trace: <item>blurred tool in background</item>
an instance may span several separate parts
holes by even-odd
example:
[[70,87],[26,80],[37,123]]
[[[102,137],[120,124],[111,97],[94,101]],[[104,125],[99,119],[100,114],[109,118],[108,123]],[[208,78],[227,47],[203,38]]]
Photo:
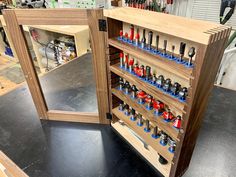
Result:
[[[46,71],[48,71],[75,58],[76,58],[76,51],[75,44],[74,40],[69,37],[65,36],[60,37],[49,41],[50,42],[44,43],[39,40],[40,38],[38,31],[35,29],[30,29],[30,33],[34,41],[41,45],[41,48],[39,48],[39,52],[46,60]],[[52,63],[53,61],[53,65],[48,64],[51,63]]]
[[125,0],[125,5],[129,7],[137,8],[142,9],[153,11],[161,12],[166,13],[170,13],[172,12],[173,4],[173,0]]
[[44,0],[16,0],[16,7],[21,8],[46,8],[46,1]]

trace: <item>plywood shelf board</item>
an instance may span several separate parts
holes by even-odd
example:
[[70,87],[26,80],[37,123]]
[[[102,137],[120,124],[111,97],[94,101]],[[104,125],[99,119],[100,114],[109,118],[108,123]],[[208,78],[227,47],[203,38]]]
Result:
[[[139,26],[162,33],[168,34],[177,37],[198,43],[206,45],[213,42],[215,41],[211,41],[211,36],[220,32],[225,28],[224,26],[219,24],[186,18],[172,15],[148,11],[144,11],[141,9],[126,7],[126,8],[104,9],[104,16],[121,21]],[[154,19],[156,20],[149,20]]]
[[150,146],[148,144],[147,149],[146,149],[140,140],[138,140],[136,136],[131,133],[129,129],[126,125],[122,125],[118,122],[112,122],[111,125],[128,143],[132,145],[135,149],[159,171],[166,177],[168,177],[170,172],[171,164],[172,163],[169,163],[165,165],[161,165],[158,160],[159,156],[155,150]]
[[121,41],[115,38],[111,38],[113,39],[108,39],[108,44],[121,50],[133,56],[138,59],[143,61],[151,66],[158,68],[162,68],[161,69],[166,71],[172,73],[173,77],[178,77],[184,80],[187,86],[188,84],[189,86],[190,79],[193,79],[192,74],[192,69],[188,68],[187,69],[184,65],[176,63],[175,61],[171,61],[167,59],[165,59],[157,55],[152,54],[139,48]]
[[130,116],[127,116],[117,108],[113,108],[115,109],[112,109],[112,112],[116,117],[125,122],[125,124],[134,131],[138,135],[149,145],[154,149],[155,149],[157,153],[161,154],[163,157],[167,159],[170,164],[173,160],[174,154],[169,152],[168,149],[169,145],[163,146],[159,143],[161,138],[155,139],[151,137],[152,133],[153,132],[145,132],[144,130],[144,126],[141,127],[137,126],[137,121],[132,121],[130,120]]
[[135,76],[124,70],[120,68],[118,64],[110,66],[110,70],[119,76],[123,78],[129,82],[135,85],[140,89],[153,96],[154,98],[159,100],[170,107],[170,109],[179,113],[185,113],[185,106],[188,105],[184,102],[177,101],[179,100],[175,98],[174,98],[168,94],[161,91],[156,87],[150,84],[148,84]]
[[137,99],[131,99],[130,95],[127,95],[125,94],[121,91],[115,88],[113,88],[112,91],[113,94],[126,103],[142,115],[143,117],[148,119],[151,123],[151,125],[156,126],[157,126],[171,137],[176,140],[179,141],[178,134],[179,136],[179,131],[173,128],[173,122],[171,122],[167,123],[162,120],[164,120],[162,116],[158,116],[154,115],[154,110],[147,110],[145,106],[147,105],[138,104],[137,101]]

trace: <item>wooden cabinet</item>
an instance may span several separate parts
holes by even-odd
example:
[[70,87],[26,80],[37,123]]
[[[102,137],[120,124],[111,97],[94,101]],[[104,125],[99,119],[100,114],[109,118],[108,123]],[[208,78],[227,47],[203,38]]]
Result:
[[[121,135],[147,160],[159,171],[165,176],[181,176],[186,170],[189,164],[196,141],[198,133],[207,104],[208,98],[212,88],[217,70],[223,53],[225,44],[230,32],[230,28],[220,25],[208,22],[193,20],[175,16],[129,8],[117,8],[110,10],[105,10],[104,14],[107,19],[107,49],[108,77],[111,107],[112,121],[111,125]],[[180,99],[181,96],[175,96],[154,84],[136,73],[124,68],[125,63],[133,58],[138,67],[144,66],[144,74],[146,65],[151,67],[151,75],[156,74],[156,76],[163,75],[165,80],[170,79],[173,86],[176,81],[181,85],[180,91],[185,86],[188,89],[187,96],[185,101]],[[131,98],[132,89],[129,87],[134,84],[139,91],[151,96],[153,103],[158,101],[166,105],[159,115],[155,115],[155,108],[148,109],[147,101],[143,104],[138,103],[139,98]],[[149,39],[148,33],[151,31],[153,38],[151,51],[148,47],[142,48],[140,45],[144,28],[146,31],[146,47]],[[192,59],[192,67],[188,66],[189,57],[188,53],[191,47],[194,47],[196,53]],[[170,121],[165,121],[163,114],[169,109],[174,118]],[[173,126],[177,116],[181,116],[181,128],[176,130]],[[185,51],[182,59],[180,59],[180,43],[185,43]],[[139,47],[133,41],[138,30],[140,34]],[[159,35],[159,53],[155,52],[156,48],[156,36]],[[162,164],[158,161],[160,156],[166,160],[168,164]],[[153,130],[158,130],[158,134],[158,138],[152,138]],[[135,119],[131,120],[131,113],[128,112],[133,109]],[[164,48],[164,40],[167,40],[166,51],[166,55]],[[125,90],[127,87],[123,83],[128,82],[129,89]],[[143,120],[142,126],[138,126],[141,120]],[[134,29],[134,36],[132,33],[130,28]],[[123,38],[118,36],[123,32]],[[123,67],[119,64],[123,60]],[[145,125],[146,120],[150,125]],[[175,150],[173,153],[173,141]],[[166,137],[160,137],[164,134]]]
[[[93,58],[93,66],[96,83],[99,117],[96,122],[104,124],[111,123],[112,127],[121,135],[152,165],[165,176],[181,176],[188,168],[211,90],[212,90],[215,78],[231,28],[229,27],[209,22],[194,20],[181,17],[126,7],[103,10],[99,9],[81,10],[76,9],[34,10],[9,10],[4,13],[11,36],[16,35],[13,42],[28,84],[40,119],[68,121],[72,116],[74,121],[96,123],[83,117],[92,115],[86,113],[53,111],[48,109],[37,75],[32,65],[32,60],[27,51],[27,46],[22,35],[21,25],[70,25],[89,25]],[[141,40],[143,29],[146,29],[146,45],[149,40],[148,34],[152,31],[153,37],[152,46],[144,47],[136,46],[131,40],[136,34],[138,27]],[[132,58],[138,63],[134,73],[121,66],[120,60],[128,65]],[[157,84],[149,81],[150,77],[146,77],[147,73],[164,76],[164,80],[160,79]],[[176,82],[180,84],[180,92],[174,95],[170,93],[170,86]],[[131,89],[126,85],[135,85],[138,90],[139,98],[131,97]],[[192,46],[195,50],[195,54],[192,58],[191,65],[187,65],[190,56]],[[182,121],[179,129],[173,128],[175,119]],[[159,35],[159,44],[158,51],[156,51],[156,35]],[[132,24],[135,33],[131,35],[130,28]],[[119,38],[122,29],[124,39]],[[149,104],[157,105],[154,110]],[[130,111],[136,116],[131,118]],[[120,83],[126,83],[125,89]],[[152,72],[147,72],[147,65]],[[187,88],[187,96],[183,96]],[[182,51],[185,46],[185,52]]]

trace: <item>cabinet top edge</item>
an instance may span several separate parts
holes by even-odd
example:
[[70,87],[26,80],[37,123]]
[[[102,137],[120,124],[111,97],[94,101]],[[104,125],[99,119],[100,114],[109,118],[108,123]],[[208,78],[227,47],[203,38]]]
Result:
[[128,7],[117,7],[119,8],[108,9],[104,9],[104,16],[110,18],[121,21],[152,30],[162,33],[170,35],[187,40],[206,45],[213,43],[224,38],[228,37],[231,27],[226,26],[211,22],[193,19],[161,13],[134,8]]

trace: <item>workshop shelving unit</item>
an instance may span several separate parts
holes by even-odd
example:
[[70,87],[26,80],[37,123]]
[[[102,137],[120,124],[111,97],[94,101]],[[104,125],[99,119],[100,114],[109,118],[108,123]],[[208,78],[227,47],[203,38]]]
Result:
[[[107,45],[108,83],[110,91],[109,98],[111,103],[112,121],[112,126],[145,158],[159,171],[165,176],[181,176],[186,170],[189,164],[205,109],[207,105],[207,101],[214,82],[215,77],[224,49],[225,44],[230,32],[230,28],[228,27],[208,22],[194,20],[153,12],[143,11],[138,9],[128,8],[117,8],[110,10],[105,10],[104,15],[107,19]],[[159,35],[161,48],[164,39],[168,41],[167,51],[171,51],[171,45],[179,46],[180,42],[186,42],[186,50],[193,46],[196,50],[196,54],[193,60],[194,68],[187,67],[174,61],[169,60],[161,55],[157,55],[127,42],[118,39],[121,30],[129,33],[129,28],[131,24],[140,29],[140,34],[145,29]],[[157,75],[161,74],[173,81],[175,81],[188,88],[188,95],[184,103],[159,89],[155,86],[141,79],[120,67],[120,62],[119,53],[123,52],[136,59],[141,63],[153,67]],[[182,118],[182,127],[180,130],[174,129],[172,122],[167,123],[163,121],[162,116],[155,116],[153,112],[146,109],[145,105],[138,104],[136,100],[132,98],[121,90],[117,89],[119,82],[119,78],[122,78],[153,97],[168,106],[174,116],[180,115]],[[137,121],[130,120],[130,116],[126,116],[119,108],[119,103],[125,103],[150,121],[151,127],[157,126],[176,142],[176,150],[173,154],[168,151],[168,146],[162,146],[159,142],[161,138],[155,139],[151,137],[152,132],[145,132],[143,127],[137,126]],[[159,154],[169,162],[165,166],[158,162]],[[175,56],[178,56],[179,49],[175,48]],[[186,51],[184,58],[188,56]]]
[[[86,53],[90,50],[89,37],[89,30],[88,26],[84,25],[72,25],[74,26],[68,25],[34,25],[30,26],[24,26],[24,30],[29,32],[30,30],[35,29],[36,29],[39,34],[40,38],[40,42],[46,44],[52,40],[62,36],[67,36],[73,39],[75,43],[76,53],[77,57],[81,56]],[[45,73],[46,68],[46,58],[40,53],[39,49],[42,48],[42,45],[35,41],[30,34],[31,43],[32,41],[32,46],[36,56],[37,62],[35,63],[37,67],[39,67],[41,73]],[[55,66],[55,61],[53,61],[52,65],[54,64]]]

